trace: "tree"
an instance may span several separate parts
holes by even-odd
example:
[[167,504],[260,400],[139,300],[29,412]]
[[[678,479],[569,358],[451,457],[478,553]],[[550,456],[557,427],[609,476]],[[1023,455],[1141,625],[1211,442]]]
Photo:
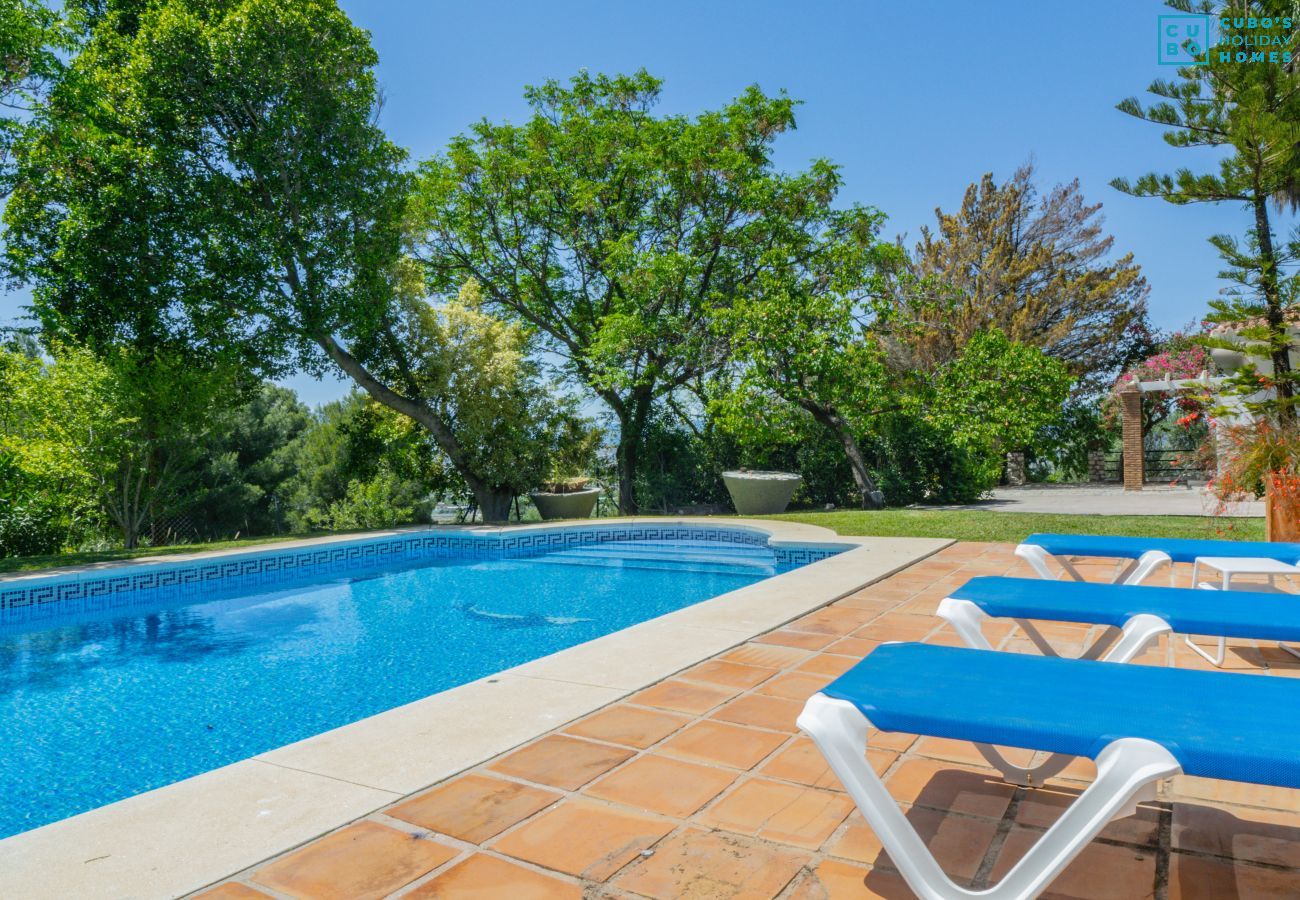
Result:
[[0,0],[0,198],[8,193],[12,185],[12,148],[24,131],[28,117],[62,71],[58,51],[69,47],[69,41],[56,12],[38,0]]
[[1001,474],[1005,452],[1031,449],[1044,429],[1060,421],[1073,379],[1064,363],[1033,346],[1014,342],[997,329],[974,333],[957,357],[935,372],[924,397],[927,420],[954,437],[957,446],[969,449],[986,463],[991,487]]
[[103,359],[85,348],[55,344],[51,361],[9,355],[3,383],[9,408],[0,435],[0,452],[10,457],[25,474],[53,486],[72,510],[80,512],[85,497],[120,531],[125,548],[136,548],[148,525],[183,509],[189,498],[188,489],[217,406],[228,391],[222,374],[209,372],[180,357],[142,361],[123,351]]
[[[285,522],[292,531],[310,531],[341,524],[345,527],[357,527],[345,521],[357,507],[356,499],[363,498],[367,519],[386,518],[389,525],[413,523],[416,510],[454,486],[462,488],[428,433],[412,420],[381,405],[356,389],[344,398],[323,405],[314,412],[312,425],[287,447],[283,454],[291,473],[283,488]],[[375,486],[383,486],[388,492],[386,509],[378,515],[373,495]]]
[[910,263],[914,276],[946,285],[948,302],[910,310],[925,327],[907,333],[902,345],[910,364],[929,371],[955,359],[969,340],[982,330],[997,329],[1014,342],[1033,346],[1064,362],[1085,387],[1102,388],[1130,361],[1145,332],[1147,285],[1131,253],[1112,260],[1113,237],[1104,233],[1100,205],[1085,203],[1077,179],[1039,196],[1032,163],[1019,167],[1008,181],[998,184],[991,173],[968,187],[956,214],[936,210],[937,229],[923,228]]
[[584,441],[591,427],[579,414],[575,402],[546,381],[532,348],[532,331],[518,323],[504,320],[485,312],[480,286],[472,280],[463,285],[456,300],[437,306],[411,300],[394,335],[417,364],[407,373],[378,368],[379,375],[407,379],[448,431],[456,435],[461,457],[451,459],[459,473],[472,472],[475,478],[493,486],[492,505],[485,505],[481,491],[474,490],[482,515],[491,522],[508,518],[510,500],[549,477],[553,462],[575,443]]
[[292,449],[301,436],[316,424],[309,410],[290,389],[266,383],[247,402],[216,410],[194,485],[195,491],[187,512],[203,536],[258,535],[280,533],[287,525],[287,483],[295,476],[296,462]]
[[635,489],[643,433],[658,404],[691,387],[723,362],[727,348],[711,325],[712,314],[752,288],[773,257],[781,259],[821,228],[840,180],[834,166],[818,160],[806,172],[786,176],[773,170],[771,155],[775,138],[794,126],[794,102],[783,95],[770,98],[754,86],[724,108],[693,117],[654,115],[662,83],[643,71],[629,76],[577,75],[566,86],[552,81],[525,91],[533,116],[522,125],[481,122],[420,168],[413,213],[415,249],[434,293],[450,293],[470,277],[480,283],[486,303],[537,329],[564,364],[602,399],[618,422],[619,506],[625,514],[637,512]]
[[[1297,391],[1288,353],[1292,340],[1286,328],[1288,311],[1295,306],[1295,283],[1283,270],[1293,256],[1274,234],[1269,206],[1294,202],[1300,170],[1300,73],[1294,67],[1226,49],[1226,44],[1208,49],[1206,64],[1178,68],[1177,80],[1155,80],[1147,90],[1160,99],[1145,107],[1136,97],[1123,100],[1117,108],[1128,115],[1165,127],[1164,140],[1175,148],[1217,148],[1218,173],[1179,168],[1172,174],[1146,174],[1133,181],[1117,177],[1111,185],[1134,196],[1160,198],[1177,205],[1227,202],[1241,204],[1251,216],[1245,247],[1232,235],[1218,234],[1210,239],[1230,267],[1224,275],[1236,283],[1224,300],[1213,302],[1213,321],[1229,322],[1262,319],[1241,330],[1249,351],[1272,359],[1274,373],[1266,386],[1276,389],[1278,415],[1285,421],[1294,420]],[[1281,0],[1248,0],[1222,4],[1204,0],[1166,0],[1171,8],[1260,24],[1267,18],[1271,27],[1250,28],[1252,40],[1273,36],[1289,47],[1300,29],[1292,4]],[[1244,389],[1251,393],[1261,386],[1258,381]]]
[[515,488],[476,468],[476,451],[457,435],[442,399],[426,392],[441,380],[411,348],[430,346],[419,330],[431,322],[401,263],[401,229],[410,180],[402,168],[405,156],[377,127],[376,56],[366,33],[354,26],[332,0],[86,0],[88,37],[38,117],[34,133],[19,143],[19,184],[5,212],[10,276],[33,285],[33,307],[48,334],[70,334],[102,353],[121,344],[141,350],[182,347],[194,358],[219,360],[265,378],[295,369],[317,374],[336,365],[378,402],[420,423],[469,485],[486,517],[503,518]]
[[878,266],[893,254],[875,240],[883,216],[874,210],[857,207],[829,217],[826,231],[762,274],[751,291],[717,316],[739,367],[739,382],[713,408],[727,429],[750,442],[778,430],[795,428],[782,404],[789,404],[806,413],[835,438],[847,458],[864,508],[884,505],[858,441],[857,432],[874,417],[897,406],[897,388],[876,329],[887,309],[879,291]]

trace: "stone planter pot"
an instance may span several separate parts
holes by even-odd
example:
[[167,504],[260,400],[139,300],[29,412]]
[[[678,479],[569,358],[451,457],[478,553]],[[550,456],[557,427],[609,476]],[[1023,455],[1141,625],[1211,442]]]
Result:
[[528,495],[536,507],[543,520],[568,519],[583,519],[591,517],[601,490],[600,488],[590,488],[578,491],[563,493],[533,492]]
[[1222,371],[1230,374],[1241,368],[1245,364],[1246,355],[1242,352],[1220,348],[1211,348],[1210,353],[1215,362]]
[[[1249,356],[1243,352],[1219,348],[1211,348],[1210,353],[1218,366],[1229,375],[1241,368],[1248,360],[1254,363],[1259,373],[1267,378],[1273,375],[1273,361],[1266,357]],[[1300,350],[1296,349],[1300,342],[1300,328],[1289,326],[1288,331],[1292,341],[1292,348],[1288,354],[1293,370],[1300,367]],[[1245,342],[1231,334],[1225,335],[1236,344]]]
[[741,515],[763,515],[780,513],[785,510],[795,490],[802,480],[799,474],[764,471],[730,471],[722,474],[737,513]]

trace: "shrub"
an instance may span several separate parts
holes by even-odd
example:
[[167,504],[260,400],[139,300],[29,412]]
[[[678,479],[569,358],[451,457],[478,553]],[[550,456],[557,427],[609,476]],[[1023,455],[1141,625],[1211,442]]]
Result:
[[403,484],[400,478],[389,469],[383,468],[369,481],[351,480],[343,497],[329,505],[325,511],[312,511],[310,521],[315,527],[336,531],[373,530],[411,524],[415,517],[415,503],[402,501]]
[[26,501],[16,504],[4,504],[0,509],[0,557],[50,555],[56,554],[62,549],[68,530],[57,511],[33,501]]
[[62,549],[69,536],[68,515],[39,488],[32,478],[22,471],[13,457],[0,452],[0,558],[16,556],[53,555]]

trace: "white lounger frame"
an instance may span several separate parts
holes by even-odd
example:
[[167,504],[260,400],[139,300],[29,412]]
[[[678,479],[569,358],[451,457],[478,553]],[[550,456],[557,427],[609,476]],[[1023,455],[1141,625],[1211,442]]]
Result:
[[[1161,635],[1173,632],[1169,623],[1156,615],[1143,613],[1131,616],[1122,627],[1109,627],[1077,658],[1113,662],[1127,662],[1139,654]],[[995,650],[982,631],[982,624],[991,617],[973,601],[949,597],[940,602],[935,614],[948,622],[967,645],[974,649]],[[1014,618],[1017,624],[1044,655],[1057,657],[1062,656],[1028,619]]]
[[1097,778],[996,886],[979,891],[960,887],[949,879],[867,761],[864,755],[871,723],[853,704],[818,693],[810,698],[798,719],[798,726],[811,736],[910,887],[923,900],[953,900],[957,898],[984,898],[988,900],[1024,900],[1038,896],[1111,820],[1134,814],[1137,803],[1155,799],[1158,782],[1182,771],[1176,759],[1158,743],[1136,738],[1121,738],[1107,745],[1097,757]]
[[[1149,614],[1139,614],[1129,618],[1121,628],[1109,627],[1077,658],[1112,662],[1129,662],[1160,636],[1173,630],[1162,618]],[[1023,767],[1009,761],[995,748],[989,744],[975,743],[977,748],[990,764],[996,768],[1008,782],[1027,787],[1038,786],[1067,767],[1074,757],[1064,754],[1052,754],[1036,765]],[[982,623],[991,617],[972,601],[947,597],[938,606],[937,615],[949,623],[966,645],[974,649],[995,650],[982,631]],[[1014,619],[1044,655],[1056,657],[1062,656],[1028,620]]]
[[[1085,581],[1083,577],[1066,558],[1054,556],[1038,545],[1021,543],[1014,551],[1016,555],[1027,563],[1038,576],[1046,580],[1064,580]],[[1171,559],[1164,551],[1148,550],[1136,559],[1130,560],[1124,568],[1118,572],[1112,581],[1113,584],[1136,585],[1142,583],[1162,566],[1168,565],[1170,570],[1170,585],[1174,585],[1174,570]],[[1052,571],[1051,562],[1056,563],[1061,569],[1060,573]]]

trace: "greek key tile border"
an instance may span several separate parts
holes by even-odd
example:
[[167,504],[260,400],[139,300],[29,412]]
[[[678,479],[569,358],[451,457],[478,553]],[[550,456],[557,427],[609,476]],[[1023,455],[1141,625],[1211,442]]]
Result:
[[[0,627],[59,617],[101,614],[106,611],[178,602],[200,602],[234,594],[338,576],[381,570],[404,561],[416,562],[448,558],[484,559],[523,558],[586,544],[654,540],[687,540],[767,547],[767,535],[746,530],[692,525],[649,524],[599,528],[582,527],[481,535],[432,531],[277,551],[270,549],[212,559],[170,564],[165,562],[129,568],[111,574],[85,573],[24,580],[6,588],[0,585]],[[781,571],[801,567],[844,551],[845,546],[779,546],[772,548]]]

